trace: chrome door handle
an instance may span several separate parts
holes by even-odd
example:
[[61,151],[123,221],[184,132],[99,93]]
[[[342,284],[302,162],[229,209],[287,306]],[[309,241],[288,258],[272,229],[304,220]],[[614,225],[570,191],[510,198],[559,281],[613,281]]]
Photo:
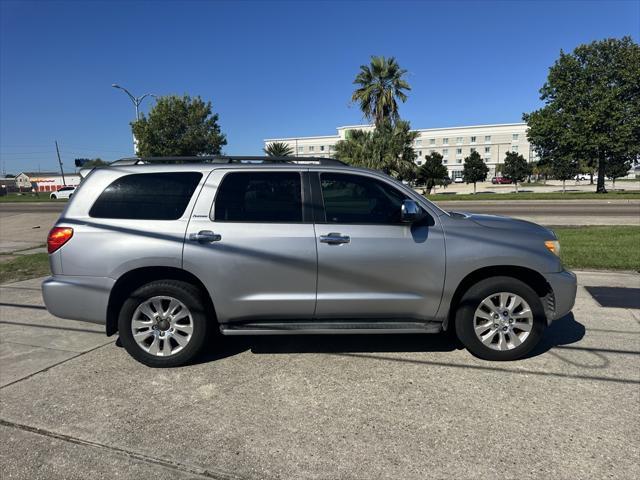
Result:
[[326,243],[330,245],[336,245],[350,243],[350,237],[347,235],[343,235],[339,233],[328,233],[330,234],[320,236],[320,243]]
[[216,234],[209,230],[203,230],[196,233],[191,233],[188,240],[193,241],[200,243],[210,243],[219,241],[223,238],[220,234]]

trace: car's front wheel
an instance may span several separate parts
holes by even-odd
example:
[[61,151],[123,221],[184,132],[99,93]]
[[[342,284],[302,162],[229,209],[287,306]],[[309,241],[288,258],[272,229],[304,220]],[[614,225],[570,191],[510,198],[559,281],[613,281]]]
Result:
[[538,344],[547,322],[541,300],[534,290],[522,281],[509,277],[493,277],[479,282],[472,286],[463,297],[456,313],[455,325],[458,338],[473,355],[486,360],[513,360],[523,357]]
[[56,198],[57,200],[57,196],[55,194],[51,194],[50,198],[55,200]]
[[188,283],[174,280],[160,280],[146,284],[135,290],[122,306],[118,321],[119,335],[122,344],[130,355],[140,362],[151,367],[173,367],[186,364],[200,352],[207,336],[208,323],[203,296],[199,289]]

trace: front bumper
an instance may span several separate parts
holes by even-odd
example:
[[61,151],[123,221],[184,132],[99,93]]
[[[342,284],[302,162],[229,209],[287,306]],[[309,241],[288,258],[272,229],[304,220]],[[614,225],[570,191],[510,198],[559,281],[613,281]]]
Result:
[[545,278],[551,287],[553,294],[553,309],[547,309],[548,323],[560,318],[569,313],[572,309],[575,303],[577,287],[577,282],[576,275],[572,272],[565,270],[560,272],[544,274]]
[[113,279],[104,277],[55,275],[45,279],[42,285],[43,298],[48,311],[55,316],[68,319],[79,320],[102,324],[106,324],[107,308],[111,290],[115,282]]

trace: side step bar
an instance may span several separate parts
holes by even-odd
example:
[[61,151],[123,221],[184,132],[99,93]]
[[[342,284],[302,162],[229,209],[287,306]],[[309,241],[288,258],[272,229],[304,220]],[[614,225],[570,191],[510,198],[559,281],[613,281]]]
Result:
[[438,333],[442,331],[442,324],[438,322],[394,321],[320,321],[278,321],[265,321],[248,323],[226,324],[220,325],[220,330],[223,335],[282,335],[293,334],[297,335],[304,334],[376,334],[417,333]]

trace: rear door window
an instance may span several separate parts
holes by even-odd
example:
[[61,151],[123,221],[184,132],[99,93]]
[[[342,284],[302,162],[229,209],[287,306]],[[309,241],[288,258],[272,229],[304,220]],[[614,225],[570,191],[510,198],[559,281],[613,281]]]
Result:
[[126,175],[114,181],[100,195],[90,210],[89,215],[95,218],[136,219],[155,220],[176,220],[182,216],[203,174],[196,172],[179,172],[177,173],[150,173]]
[[253,222],[276,223],[299,223],[303,221],[302,208],[301,175],[297,172],[233,172],[225,175],[218,189],[214,206],[214,220],[220,222]]

